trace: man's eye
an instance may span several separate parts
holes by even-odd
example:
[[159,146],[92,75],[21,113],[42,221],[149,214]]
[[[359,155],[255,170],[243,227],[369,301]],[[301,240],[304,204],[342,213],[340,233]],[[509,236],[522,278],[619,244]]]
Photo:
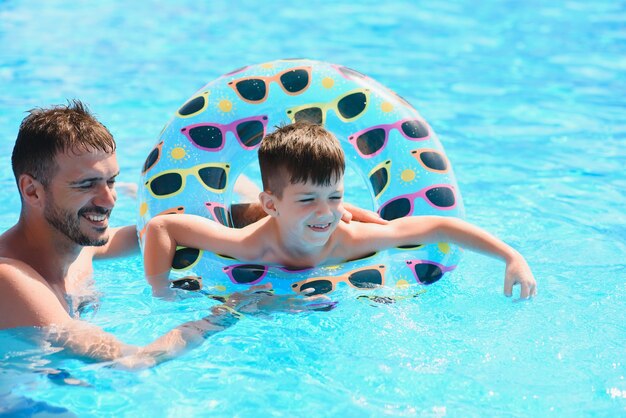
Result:
[[89,189],[93,187],[94,183],[90,182],[86,183],[82,183],[77,185],[78,188],[81,189]]

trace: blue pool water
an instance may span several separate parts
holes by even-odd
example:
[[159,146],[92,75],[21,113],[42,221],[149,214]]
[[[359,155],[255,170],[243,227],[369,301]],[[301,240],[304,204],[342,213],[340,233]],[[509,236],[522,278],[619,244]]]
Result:
[[[12,145],[25,110],[75,97],[85,100],[118,139],[121,181],[137,181],[142,163],[162,128],[182,102],[206,82],[243,65],[288,57],[307,57],[346,65],[371,76],[402,95],[415,106],[437,132],[453,165],[463,195],[468,220],[490,230],[520,250],[530,262],[540,286],[535,300],[521,303],[502,296],[503,264],[483,256],[466,253],[457,271],[413,300],[373,307],[346,295],[335,311],[295,316],[279,314],[271,319],[247,318],[181,358],[135,374],[65,357],[52,348],[39,348],[25,341],[20,331],[0,332],[0,413],[27,416],[46,412],[82,416],[294,416],[626,416],[626,195],[626,3],[617,1],[440,2],[312,1],[299,5],[275,2],[233,1],[159,3],[155,2],[0,1],[0,187],[0,230],[8,228],[17,220],[20,205],[10,167]],[[129,343],[145,344],[183,321],[201,317],[209,302],[200,298],[173,304],[151,299],[137,258],[98,263],[95,273],[101,308],[87,319]],[[113,220],[118,226],[135,222],[136,201],[121,194]],[[82,384],[69,385],[44,373],[48,369],[63,369]]]

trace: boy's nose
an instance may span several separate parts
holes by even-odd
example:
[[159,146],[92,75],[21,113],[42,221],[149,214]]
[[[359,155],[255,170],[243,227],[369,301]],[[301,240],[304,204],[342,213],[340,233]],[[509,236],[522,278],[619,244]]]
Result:
[[328,215],[332,215],[332,212],[330,206],[326,203],[321,203],[317,206],[316,215],[320,217]]

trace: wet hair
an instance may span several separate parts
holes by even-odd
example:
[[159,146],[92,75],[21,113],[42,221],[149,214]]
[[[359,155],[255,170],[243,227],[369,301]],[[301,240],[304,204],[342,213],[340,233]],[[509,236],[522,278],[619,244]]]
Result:
[[17,182],[22,174],[29,174],[46,187],[58,169],[55,158],[58,153],[71,153],[78,155],[86,152],[101,151],[113,154],[117,146],[109,130],[95,118],[84,104],[78,100],[72,100],[66,105],[60,105],[47,108],[37,108],[30,110],[28,115],[21,123],[12,155],[12,168]]
[[323,127],[319,125],[304,121],[299,121],[292,124],[280,127],[262,140],[258,155],[264,191],[270,192],[280,198],[288,182],[292,184],[311,182],[316,185],[327,186],[338,179],[344,174],[345,166],[345,159],[343,150],[337,138]]

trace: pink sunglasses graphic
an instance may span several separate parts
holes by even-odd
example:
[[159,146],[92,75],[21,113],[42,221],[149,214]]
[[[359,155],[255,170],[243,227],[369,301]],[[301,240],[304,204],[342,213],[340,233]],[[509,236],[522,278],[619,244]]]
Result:
[[251,150],[259,146],[261,141],[265,135],[268,119],[267,115],[260,115],[237,120],[231,123],[226,125],[215,123],[198,123],[181,128],[181,133],[196,147],[202,150],[213,152],[221,151],[225,144],[226,132],[232,132],[235,136],[243,149]]
[[426,124],[416,119],[404,119],[391,124],[383,124],[367,128],[354,134],[349,136],[349,142],[353,145],[360,156],[364,158],[371,158],[379,154],[386,147],[388,140],[390,131],[394,129],[398,130],[406,139],[413,141],[423,141],[430,138],[430,132]]
[[[224,274],[225,272],[233,284],[240,284],[253,285],[262,281],[266,276],[270,268],[270,266],[255,264],[239,264],[228,266],[223,268]],[[290,269],[283,267],[271,266],[284,272],[292,273],[301,273],[312,269],[311,268],[299,269]]]
[[433,261],[425,260],[419,260],[415,259],[406,261],[406,265],[410,268],[416,280],[420,284],[429,285],[439,280],[446,273],[454,270],[457,266],[455,265],[448,267]]
[[398,196],[386,202],[379,208],[378,212],[383,219],[387,220],[391,220],[407,216],[412,214],[414,210],[414,203],[415,199],[420,198],[424,199],[429,205],[437,209],[444,210],[450,210],[455,208],[457,203],[454,190],[451,186],[444,184],[437,184],[422,189],[414,193],[407,194]]
[[222,204],[214,202],[205,202],[205,206],[211,215],[213,220],[223,225],[228,227],[232,227],[231,214],[227,207]]

